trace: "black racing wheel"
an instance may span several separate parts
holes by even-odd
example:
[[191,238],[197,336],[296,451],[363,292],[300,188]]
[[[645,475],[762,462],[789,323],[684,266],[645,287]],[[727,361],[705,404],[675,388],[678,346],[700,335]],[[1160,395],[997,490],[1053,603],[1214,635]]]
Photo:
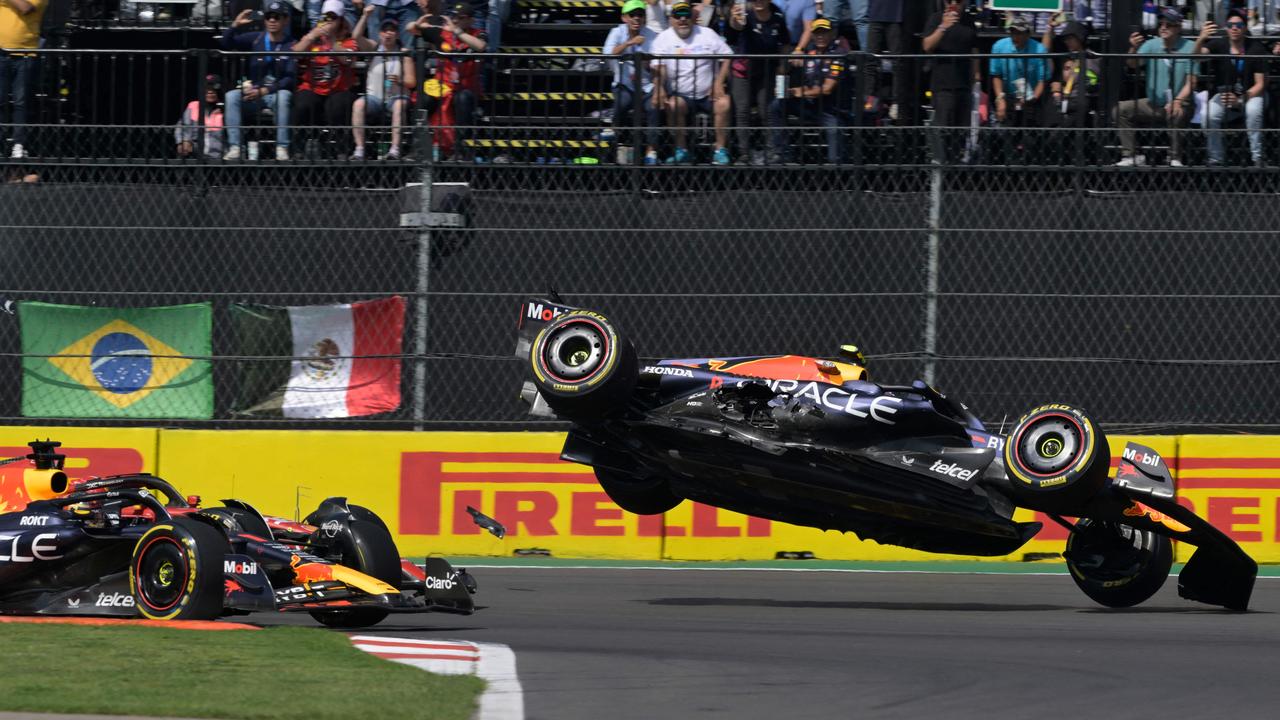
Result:
[[638,377],[636,352],[630,341],[621,335],[614,324],[604,316],[589,310],[573,310],[558,316],[542,328],[532,342],[530,356],[531,367],[536,387],[549,406],[558,414],[568,417],[596,417],[624,403],[633,391]]
[[1087,596],[1104,606],[1118,608],[1134,606],[1148,599],[1160,589],[1168,577],[1174,559],[1171,539],[1148,530],[1141,530],[1117,523],[1080,519],[1068,537],[1064,553],[1072,578]]
[[1033,410],[1022,417],[1010,434],[1004,448],[1004,462],[1013,495],[1020,505],[1032,509],[1061,514],[1076,514],[1104,487],[1110,467],[1110,449],[1106,438],[1081,410],[1062,404],[1050,404]]
[[[382,522],[352,519],[344,530],[340,531],[333,539],[331,547],[340,553],[339,563],[397,588],[401,586],[402,576],[400,556],[391,534]],[[318,621],[326,626],[354,628],[371,626],[381,621],[389,614],[386,609],[375,607],[356,607],[347,609],[316,611],[309,612]],[[326,532],[322,529],[316,532]]]
[[672,492],[669,482],[665,478],[643,479],[619,473],[605,468],[595,467],[594,472],[601,487],[613,502],[625,511],[639,515],[654,515],[664,513],[678,506],[683,500]]
[[226,538],[219,530],[198,520],[178,517],[157,524],[148,530],[138,541],[133,551],[129,573],[130,589],[139,612],[146,618],[160,620],[209,620],[219,617],[223,610],[223,559],[229,548]]

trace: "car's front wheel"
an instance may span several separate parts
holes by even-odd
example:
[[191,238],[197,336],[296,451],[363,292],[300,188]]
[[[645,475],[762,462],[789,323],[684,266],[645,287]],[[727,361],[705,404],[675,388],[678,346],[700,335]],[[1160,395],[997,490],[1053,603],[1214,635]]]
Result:
[[1172,541],[1166,537],[1147,530],[1141,530],[1117,523],[1080,519],[1070,534],[1063,555],[1074,581],[1087,596],[1104,606],[1116,608],[1131,607],[1147,600],[1161,588],[1168,577],[1173,559]]
[[[390,533],[381,521],[359,520],[352,518],[345,529],[339,532],[333,540],[333,546],[340,554],[339,563],[395,587],[400,587],[402,574],[398,550]],[[386,609],[375,607],[358,607],[349,609],[310,611],[313,618],[326,626],[354,628],[371,626],[383,620],[389,614]]]

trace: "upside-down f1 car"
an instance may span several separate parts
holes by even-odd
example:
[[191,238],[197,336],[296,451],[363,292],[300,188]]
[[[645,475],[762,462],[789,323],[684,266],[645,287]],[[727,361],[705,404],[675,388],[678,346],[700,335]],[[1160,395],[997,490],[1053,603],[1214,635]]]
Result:
[[533,414],[572,420],[561,458],[592,466],[603,490],[623,509],[638,514],[664,513],[687,499],[742,513],[803,526],[852,532],[865,539],[938,553],[992,556],[1012,554],[1039,531],[1042,523],[1014,521],[1016,507],[1041,511],[1070,531],[1063,554],[1073,580],[1093,601],[1115,608],[1143,603],[1161,587],[1171,571],[1174,539],[1198,547],[1178,576],[1179,593],[1185,598],[1238,610],[1247,609],[1258,566],[1236,543],[1175,500],[1175,483],[1163,458],[1149,447],[1129,442],[1112,478],[1108,439],[1080,409],[1049,403],[1025,414],[1007,436],[989,432],[967,407],[919,380],[906,387],[868,382],[863,355],[848,345],[834,358],[793,356],[667,359],[639,364],[633,345],[604,314],[535,299],[522,304],[516,354],[528,364],[523,396]]
[[197,497],[184,498],[166,481],[150,474],[130,474],[71,481],[63,469],[65,457],[55,451],[60,443],[36,440],[29,455],[9,461],[31,460],[19,481],[0,479],[0,589],[0,614],[141,616],[152,619],[208,619],[256,611],[306,611],[325,626],[362,627],[377,623],[392,613],[438,611],[468,614],[474,611],[475,579],[441,559],[429,557],[423,567],[401,559],[390,532],[376,513],[340,498],[328,498],[301,523],[262,515],[247,503],[226,499],[220,507],[201,508]]

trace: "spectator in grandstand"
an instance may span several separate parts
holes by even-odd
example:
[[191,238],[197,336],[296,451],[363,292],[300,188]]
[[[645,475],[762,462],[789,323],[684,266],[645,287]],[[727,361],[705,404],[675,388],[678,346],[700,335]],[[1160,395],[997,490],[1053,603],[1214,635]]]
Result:
[[39,48],[41,23],[49,0],[0,0],[0,47],[7,51],[0,54],[0,126],[7,126],[12,120],[13,128],[11,158],[20,159],[27,156],[26,124],[28,101],[32,95],[35,70],[38,60],[37,55],[15,51]]
[[[347,54],[356,50],[357,46],[343,12],[342,0],[325,0],[320,23],[293,45],[295,52],[310,52],[314,54],[299,59],[299,81],[293,116],[300,126],[346,127],[350,121],[355,80],[354,57]],[[308,132],[307,155],[313,158],[321,154],[319,139],[313,130]],[[343,145],[343,134],[339,134],[338,145]]]
[[[1182,167],[1182,133],[1178,131],[1187,126],[1194,111],[1193,89],[1194,85],[1193,61],[1166,58],[1142,60],[1146,71],[1145,93],[1144,97],[1120,102],[1113,113],[1122,147],[1122,157],[1117,166],[1131,166],[1145,164],[1146,157],[1136,152],[1135,124],[1164,125],[1171,129],[1168,162],[1172,167]],[[1158,37],[1147,40],[1139,32],[1131,33],[1129,53],[1139,55],[1192,54],[1195,43],[1181,36],[1183,18],[1180,12],[1171,7],[1159,10]],[[1139,59],[1128,60],[1130,67],[1138,67]]]
[[[666,30],[669,26],[668,18],[671,6],[676,2],[689,0],[646,0],[646,26],[656,34]],[[696,22],[703,27],[709,27],[716,13],[712,0],[699,0],[694,9]]]
[[783,12],[789,35],[793,43],[794,51],[798,54],[803,52],[803,48],[808,47],[810,38],[809,29],[811,24],[819,15],[816,0],[782,0],[779,6]]
[[989,68],[996,110],[996,117],[1001,125],[1016,127],[1034,127],[1040,125],[1041,104],[1049,77],[1049,65],[1047,60],[1035,58],[1004,58],[999,55],[1034,54],[1045,54],[1047,49],[1039,42],[1030,38],[1030,24],[1027,19],[1019,17],[1011,21],[1008,28],[1009,36],[999,40],[993,45]]
[[1219,27],[1211,21],[1205,22],[1196,40],[1194,53],[1216,55],[1212,65],[1212,94],[1208,104],[1208,160],[1210,165],[1221,165],[1226,157],[1221,129],[1224,122],[1236,119],[1244,113],[1252,163],[1256,166],[1262,166],[1264,162],[1261,127],[1265,108],[1266,60],[1242,56],[1265,54],[1265,47],[1247,36],[1247,15],[1244,9],[1232,9],[1226,17],[1226,37],[1214,37]]
[[354,33],[360,51],[376,51],[386,53],[369,59],[364,93],[354,101],[352,112],[353,137],[356,144],[350,159],[358,161],[366,158],[365,137],[366,121],[379,120],[389,114],[392,126],[391,143],[383,159],[394,160],[401,158],[401,134],[409,106],[410,98],[416,83],[416,69],[412,57],[401,53],[399,23],[394,19],[384,19],[379,30],[379,41],[375,42],[364,36],[365,25],[370,17],[377,14],[373,5],[365,6]]
[[[764,165],[766,158],[763,148],[751,149],[751,111],[753,107],[757,109],[759,120],[756,126],[763,125],[767,120],[780,69],[778,61],[766,58],[736,58],[731,62],[729,83],[733,102],[740,162],[749,159],[752,165]],[[751,0],[749,8],[734,2],[725,40],[737,54],[775,55],[791,53],[791,40],[784,16],[769,0]]]
[[785,128],[787,115],[792,114],[798,116],[802,126],[823,125],[827,149],[827,163],[838,164],[841,158],[841,147],[839,133],[838,88],[843,76],[845,51],[834,42],[835,32],[830,20],[818,17],[810,25],[811,44],[801,51],[804,55],[802,81],[798,87],[789,88],[785,97],[775,99],[770,108],[770,122],[772,138],[771,165],[791,161]]
[[732,52],[720,36],[711,30],[695,25],[692,6],[686,2],[677,2],[671,6],[669,28],[658,35],[653,42],[652,51],[657,56],[651,64],[655,73],[654,90],[654,105],[666,109],[668,126],[675,131],[675,150],[666,162],[675,164],[691,162],[691,157],[687,147],[686,129],[690,113],[706,113],[714,115],[715,135],[713,162],[722,165],[729,164],[730,156],[726,146],[728,121],[731,111],[731,104],[726,85],[730,60],[704,56],[728,55]]
[[[445,21],[444,15],[445,5],[443,0],[415,0],[421,14],[417,19],[404,26],[412,37],[418,37],[422,39],[423,45],[429,48],[433,47],[439,39],[439,31],[444,27]],[[404,44],[406,48],[415,49],[414,42],[409,42]]]
[[[413,23],[423,15],[423,8],[414,0],[363,0],[366,4],[375,8],[373,15],[368,21],[370,27],[379,29],[377,38],[368,38],[376,44],[383,43],[382,30],[385,23],[389,20],[395,21],[399,30],[398,43],[401,48],[412,48],[414,36],[410,29]],[[363,33],[354,32],[358,41]],[[365,10],[361,9],[361,16]]]
[[244,77],[225,97],[228,148],[224,160],[239,160],[242,155],[242,123],[244,117],[268,109],[273,113],[276,130],[276,160],[288,160],[290,141],[289,126],[297,69],[292,57],[272,54],[290,49],[289,23],[290,7],[284,0],[272,0],[266,7],[264,15],[265,32],[245,32],[253,21],[253,10],[241,11],[220,38],[223,49],[261,53],[250,57]]
[[[974,91],[971,85],[981,83],[981,62],[976,56],[972,59],[941,58],[932,60],[931,84],[933,105],[933,126],[947,128],[966,128],[970,125]],[[943,11],[932,14],[926,22],[922,44],[924,52],[951,55],[978,53],[977,34],[971,15],[963,12],[961,0],[946,0]],[[958,157],[964,138],[961,132],[952,129],[944,138],[944,147],[937,149],[952,158]]]
[[[615,132],[619,163],[629,162],[629,139],[624,131],[634,122],[645,127],[646,148],[644,158],[645,164],[657,164],[657,129],[660,123],[659,112],[652,102],[653,88],[652,74],[647,65],[634,58],[635,53],[650,53],[657,34],[645,25],[646,7],[644,0],[627,0],[622,7],[622,23],[611,30],[604,44],[603,53],[608,56],[619,57],[624,55],[633,56],[625,60],[612,60],[614,105],[612,120]],[[638,101],[644,114],[643,120],[634,117]],[[639,87],[637,87],[636,66],[640,65]]]
[[218,105],[222,82],[218,75],[210,74],[204,80],[203,95],[201,99],[191,101],[186,107],[180,118],[174,133],[177,156],[185,158],[196,154],[196,146],[200,139],[200,128],[205,128],[201,155],[207,158],[216,159],[222,157],[225,141],[223,110]]
[[470,4],[462,2],[451,7],[452,14],[438,18],[428,14],[417,22],[417,31],[423,39],[441,53],[447,53],[438,57],[434,78],[427,82],[424,96],[432,125],[439,128],[436,133],[436,143],[446,155],[452,153],[453,159],[464,160],[470,159],[472,155],[466,143],[469,130],[475,123],[475,110],[483,94],[480,60],[464,57],[471,53],[485,52],[487,45],[487,33],[476,26]]
[[[866,43],[862,48],[869,53],[902,54],[906,41],[903,28],[904,12],[904,0],[869,0],[867,17],[868,23]],[[888,113],[889,120],[898,120],[900,102],[906,101],[907,74],[904,68],[896,67],[892,73],[892,97]],[[875,58],[869,58],[863,69],[867,96],[880,98],[880,85],[881,74],[885,67],[883,62]]]
[[[1094,96],[1102,64],[1098,58],[1085,57],[1084,53],[1088,32],[1084,25],[1076,21],[1063,21],[1056,17],[1046,28],[1041,42],[1053,53],[1072,53],[1070,57],[1054,62],[1045,117],[1045,125],[1057,127],[1083,127],[1089,124]],[[1055,28],[1060,26],[1064,29],[1054,39]]]

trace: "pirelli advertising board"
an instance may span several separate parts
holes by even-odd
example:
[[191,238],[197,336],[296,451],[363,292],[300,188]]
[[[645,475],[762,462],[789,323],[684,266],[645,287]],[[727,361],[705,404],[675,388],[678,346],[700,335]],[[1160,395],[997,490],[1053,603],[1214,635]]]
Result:
[[[943,557],[859,540],[851,535],[790,526],[687,502],[663,516],[635,516],[616,507],[596,484],[590,468],[558,460],[563,435],[556,433],[245,431],[0,427],[0,458],[26,453],[26,441],[48,437],[62,442],[72,478],[126,472],[154,472],[171,481],[185,495],[199,495],[207,506],[226,498],[241,498],[268,514],[291,518],[305,516],[327,497],[342,496],[374,510],[388,522],[403,554],[511,556],[518,551],[543,550],[556,557],[696,560],[771,559],[779,552],[809,552],[821,559],[878,560],[939,559]],[[1236,541],[1259,562],[1280,562],[1280,442],[1266,437],[1210,436],[1111,436],[1110,445],[1117,453],[1129,439],[1151,446],[1164,456],[1178,481],[1179,499]],[[1042,533],[1008,559],[1021,560],[1027,555],[1061,552],[1067,531],[1045,518]],[[509,529],[505,539],[496,538],[473,524],[469,506],[497,519]],[[0,473],[22,472],[22,465],[0,467]],[[1033,513],[1020,511],[1019,519],[1034,519]],[[1189,548],[1178,551],[1184,561]]]

